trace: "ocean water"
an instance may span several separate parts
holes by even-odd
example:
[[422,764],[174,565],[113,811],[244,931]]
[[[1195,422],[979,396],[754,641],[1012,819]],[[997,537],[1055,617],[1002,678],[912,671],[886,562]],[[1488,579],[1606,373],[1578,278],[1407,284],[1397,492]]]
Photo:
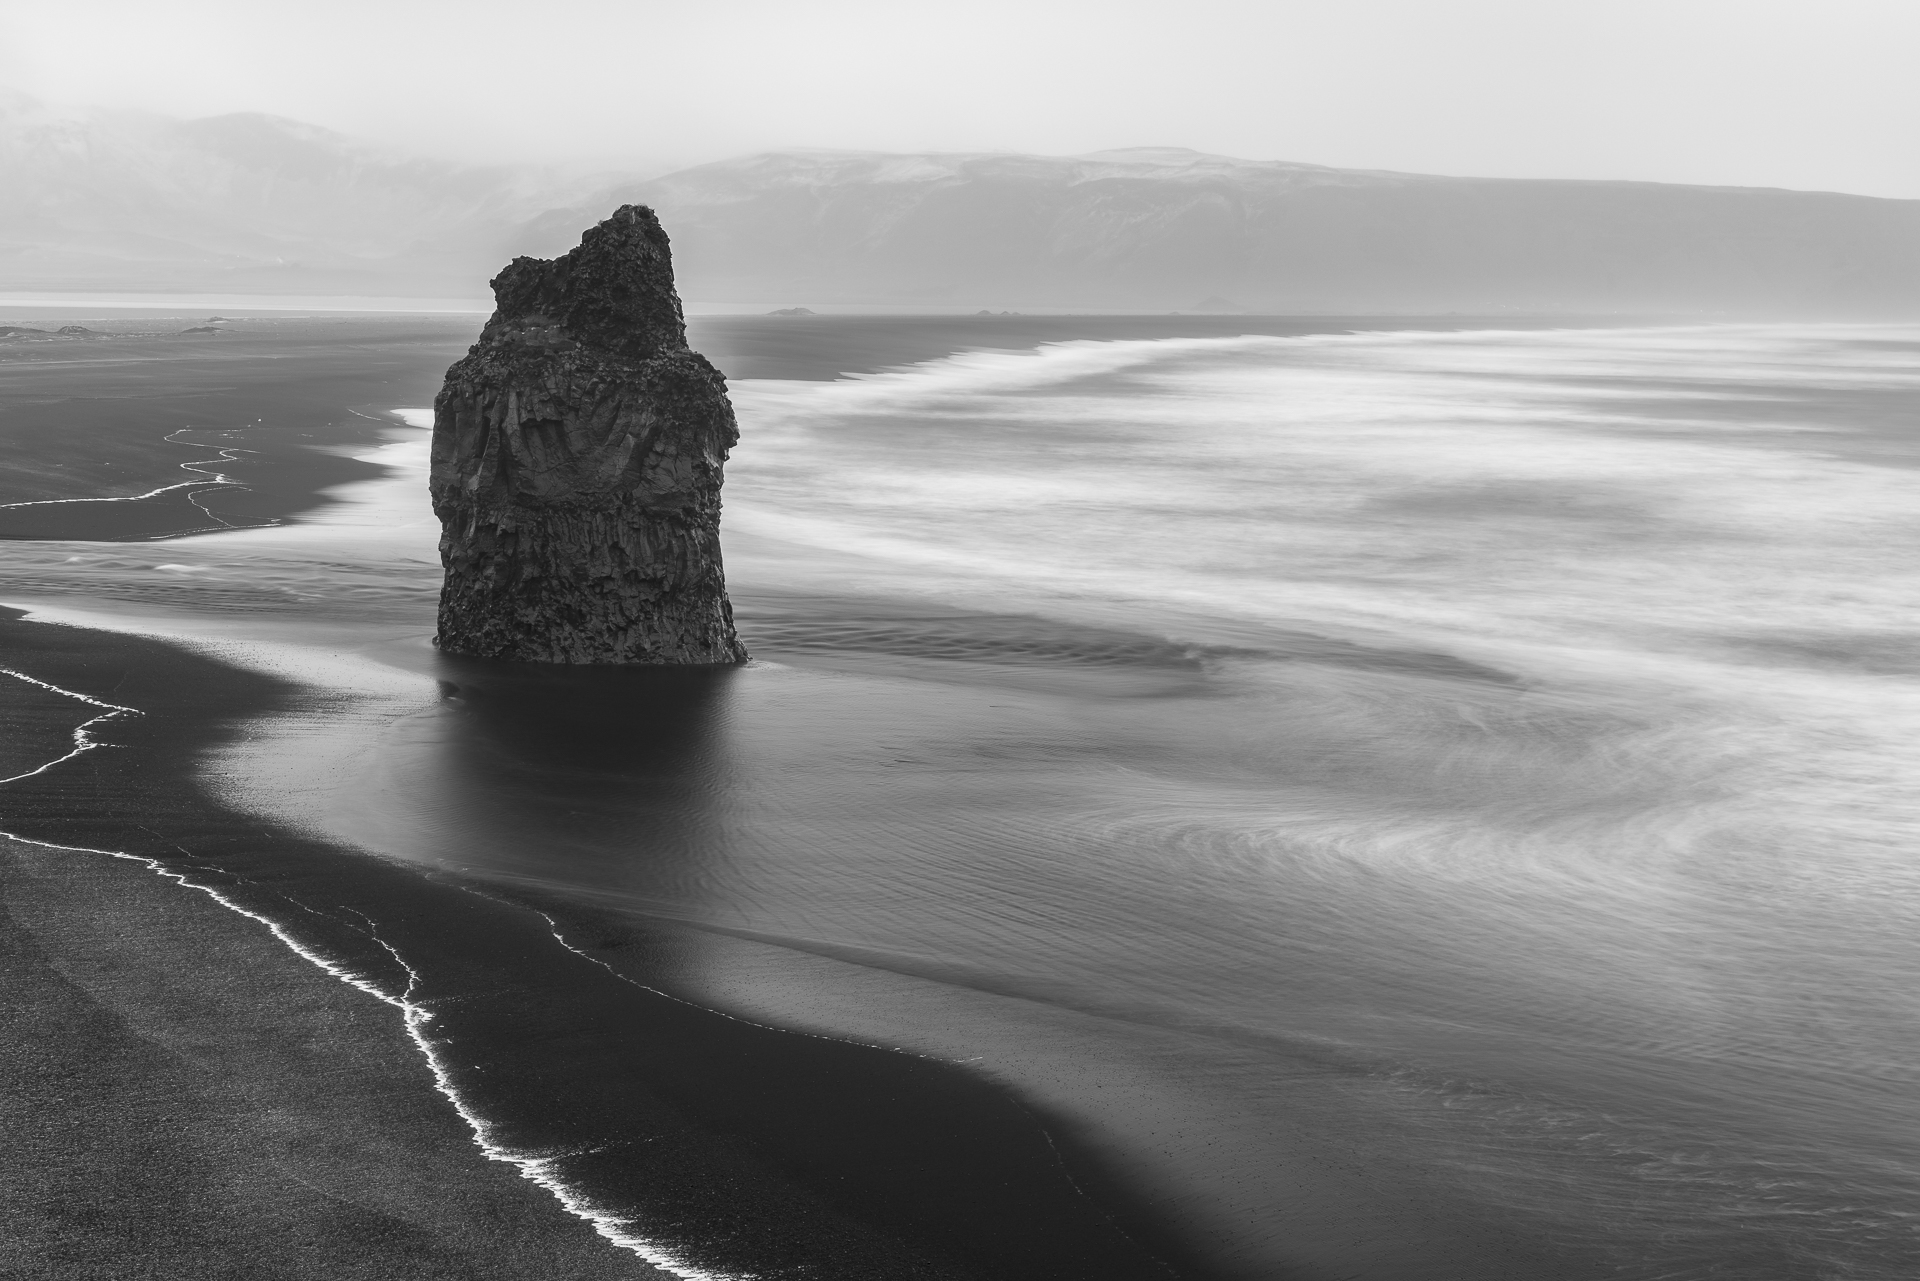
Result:
[[142,546],[9,545],[0,588],[97,609],[352,693],[339,714],[264,725],[212,767],[230,801],[419,867],[678,931],[646,979],[663,990],[754,1020],[967,1062],[1101,1154],[1226,1277],[1905,1278],[1920,1270],[1920,643],[1920,327],[1726,326],[1064,342],[1023,353],[972,353],[837,382],[736,382],[743,441],[729,466],[724,533],[736,606],[757,660],[691,710],[492,698],[485,670],[435,661],[424,645],[436,580],[419,415],[377,456],[394,470],[316,522]]

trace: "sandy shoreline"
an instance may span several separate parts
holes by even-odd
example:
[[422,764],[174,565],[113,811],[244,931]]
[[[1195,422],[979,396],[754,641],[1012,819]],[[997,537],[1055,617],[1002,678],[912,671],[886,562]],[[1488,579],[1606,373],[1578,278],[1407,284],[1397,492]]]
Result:
[[[0,788],[0,822],[55,844],[0,836],[0,966],[9,1032],[0,1062],[9,1154],[0,1163],[10,1221],[0,1269],[10,1276],[526,1277],[557,1265],[582,1278],[666,1276],[606,1240],[509,1165],[489,1160],[437,1084],[397,1008],[317,967],[255,920],[144,860],[172,855],[197,887],[233,879],[195,862],[186,846],[237,834],[194,819],[195,801],[184,777],[214,726],[174,723],[147,691],[161,685],[216,714],[260,697],[271,684],[241,680],[221,698],[190,680],[208,665],[139,639],[8,621],[8,667],[97,700],[87,704],[13,677],[0,681],[0,705],[9,726],[9,773],[67,754],[75,725],[100,713],[105,694],[140,697],[157,714],[98,719],[87,734],[104,745]],[[121,859],[98,850],[138,849]]]
[[132,861],[0,840],[0,893],[7,919],[0,941],[10,1036],[0,1058],[10,1155],[0,1161],[0,1195],[10,1207],[0,1270],[17,1277],[529,1277],[634,1278],[666,1275],[611,1245],[506,1165],[488,1161],[442,1096],[392,1008],[328,976],[277,943],[262,926]]
[[[331,505],[331,489],[381,475],[380,469],[354,457],[397,425],[384,411],[390,405],[430,403],[440,372],[464,347],[471,330],[460,320],[283,319],[246,321],[211,341],[128,332],[83,341],[0,345],[0,442],[10,465],[0,483],[0,540],[62,539],[140,542],[200,531],[278,523]],[[139,321],[114,324],[138,331]]]
[[[731,1242],[706,1262],[827,1269],[836,1276],[1164,1275],[1073,1185],[1041,1124],[1001,1091],[940,1063],[753,1026],[654,994],[557,940],[538,913],[474,896],[227,810],[203,793],[202,764],[258,715],[328,716],[332,697],[140,636],[0,619],[7,668],[139,712],[96,727],[105,747],[0,792],[3,828],[41,841],[129,852],[186,871],[284,927],[290,919],[302,945],[393,993],[411,985],[473,1017],[433,1025],[437,1042],[459,1042],[462,1102],[488,1114],[491,1141],[519,1152],[565,1152],[602,1204],[669,1227],[670,1238]],[[382,1098],[425,1090],[418,1107],[491,1183],[537,1206],[524,1255],[495,1252],[504,1275],[649,1275],[635,1255],[608,1245],[544,1191],[481,1155],[389,1004],[338,982],[263,934],[263,927],[130,862],[90,855],[88,877],[66,883],[43,847],[19,843],[9,857],[9,895],[38,895],[17,964],[36,977],[17,1019],[78,1028],[109,1026],[109,1007],[141,1012],[166,1039],[168,1012],[199,984],[228,997],[201,1021],[251,1045],[298,1034],[325,1041],[352,1009],[355,1030],[329,1052],[382,1058],[384,1076],[361,1074]],[[112,1145],[140,1142],[142,1103],[115,1080],[77,1078],[87,1059],[49,1034],[15,1068],[35,1080],[73,1078],[77,1088],[41,1097],[48,1133],[72,1131],[107,1098],[97,1142],[75,1143],[70,1157],[43,1146],[20,1169],[139,1165]],[[151,1203],[186,1253],[263,1268],[252,1233],[217,1225],[248,1218],[247,1200],[185,1167],[167,1182],[201,1207],[198,1219],[135,1187],[102,1185],[94,1204]],[[74,724],[96,711],[8,679],[0,703],[16,733],[7,775],[62,754]],[[445,342],[439,328],[363,372],[328,349],[302,358],[319,376],[286,406],[303,414],[351,402]],[[255,492],[247,518],[295,517],[342,464],[320,439],[288,436],[270,462],[294,482]],[[58,951],[77,968],[99,940],[76,926],[89,894],[113,899],[122,924],[153,914],[156,938],[129,927],[115,938],[113,975],[82,993],[36,957]],[[21,520],[59,517],[58,529],[23,526],[13,535],[125,539],[137,504],[84,502],[17,509]],[[94,457],[148,476],[181,460],[136,414],[87,435]],[[111,374],[157,391],[251,367],[238,343],[217,354],[189,352]],[[148,1163],[169,1169],[229,1130],[247,1134],[246,1107],[209,1095],[204,1118],[161,1143]],[[315,1264],[326,1275],[491,1275],[467,1267],[455,1245],[411,1244],[423,1264],[370,1247],[362,1272]],[[169,1266],[171,1250],[134,1232],[90,1245],[108,1271]],[[29,1259],[64,1276],[90,1261],[60,1255],[63,1220],[48,1208],[25,1237]],[[263,384],[205,398],[203,407],[236,419],[250,396],[283,394]],[[268,1066],[229,1088],[269,1109],[275,1089]],[[1,497],[34,502],[103,490],[60,484]],[[200,934],[225,939],[214,962],[174,954]],[[23,386],[93,373],[15,368]],[[388,1124],[339,1109],[347,1134]],[[179,991],[153,989],[147,971],[180,976]],[[572,1106],[538,1102],[563,1077]],[[228,489],[214,494],[215,511],[246,496]],[[385,427],[356,411],[354,432]],[[290,1011],[265,1029],[261,1010]],[[317,1001],[330,1022],[300,1012]]]
[[[1087,1199],[1040,1120],[1003,1091],[943,1062],[745,1023],[645,987],[647,939],[626,931],[619,967],[604,964],[609,939],[561,937],[543,911],[302,836],[216,804],[200,791],[200,764],[260,714],[321,715],[329,696],[145,637],[14,619],[0,622],[0,638],[14,671],[141,712],[95,725],[102,747],[5,788],[7,828],[37,840],[129,852],[179,870],[287,931],[300,947],[431,1016],[426,1028],[442,1099],[392,1007],[347,987],[284,949],[271,964],[251,955],[278,945],[260,927],[131,863],[85,855],[115,869],[63,882],[54,857],[18,846],[14,864],[41,947],[78,971],[100,950],[115,959],[88,997],[47,977],[18,1018],[71,1029],[110,1025],[99,1009],[124,1006],[170,1037],[169,1013],[202,987],[225,996],[202,1020],[249,1046],[305,1035],[328,1054],[379,1058],[385,1075],[333,1069],[378,1100],[412,1099],[446,1144],[462,1140],[458,1106],[490,1146],[609,1220],[642,1258],[674,1260],[677,1272],[846,1277],[1163,1277],[1168,1271],[1108,1218],[1127,1198]],[[113,1146],[149,1142],[142,1092],[83,1078],[45,1114],[53,1133],[99,1119],[100,1142],[50,1159],[80,1184],[95,1147],[102,1168],[141,1164]],[[237,1258],[227,1222],[247,1219],[254,1183],[236,1198],[216,1160],[166,1180],[202,1209],[199,1220],[158,1210],[187,1250]],[[254,1111],[273,1112],[279,1081],[327,1066],[277,1072],[272,1055],[190,1111],[209,1134],[248,1133]],[[550,1262],[498,1275],[645,1276],[636,1256],[603,1244],[588,1240],[523,1232],[530,1255]],[[58,753],[75,723],[98,709],[49,701],[40,687],[10,679],[0,690],[10,721]],[[351,1149],[363,1133],[393,1145],[392,1118],[333,1104],[295,1085],[340,1127],[312,1144],[331,1153],[328,1177],[358,1184]],[[28,1079],[62,1078],[96,1058],[70,1030],[30,1038],[44,1057],[17,1066]],[[478,1162],[482,1189],[516,1184],[541,1215],[565,1215],[547,1192],[478,1154],[470,1137],[446,1184]],[[75,922],[96,882],[127,899],[111,949]],[[322,1275],[483,1275],[431,1242],[410,1245],[432,1264]],[[33,1248],[61,1276],[52,1243],[73,1230],[46,1209]],[[166,1207],[137,1188],[105,1185],[95,1201]],[[178,1162],[209,1140],[188,1131],[158,1159]],[[345,1009],[378,1039],[335,1036]],[[181,961],[176,953],[204,937],[236,940]],[[309,1236],[338,1244],[366,1233],[315,1227]],[[228,916],[217,930],[183,922],[182,912]],[[48,1160],[44,1143],[15,1172],[25,1179]],[[89,1248],[135,1252],[155,1246],[118,1238]],[[426,1188],[422,1179],[366,1177],[367,1184]],[[367,1269],[386,1267],[377,1244],[365,1253]],[[600,1272],[565,1263],[582,1251]],[[154,991],[153,971],[179,983]],[[650,673],[611,673],[623,686]]]
[[[345,493],[301,527],[174,542],[157,555],[76,543],[15,544],[7,585],[69,623],[0,620],[3,665],[141,712],[104,726],[108,748],[0,790],[0,827],[49,841],[131,851],[206,880],[312,952],[431,1017],[431,1047],[409,1043],[398,1010],[282,950],[277,957],[357,1009],[374,1046],[339,1053],[391,1057],[427,1102],[490,1178],[576,1225],[547,1193],[474,1149],[462,1112],[490,1144],[632,1227],[631,1237],[690,1275],[1087,1279],[1187,1276],[1440,1275],[1469,1258],[1488,1276],[1539,1277],[1562,1256],[1500,1220],[1463,1219],[1447,1194],[1409,1199],[1415,1180],[1358,1159],[1340,1122],[1347,1077],[1295,1073],[1264,1131],[1209,1113],[1210,1085],[1169,1049],[1163,1082],[1151,1009],[1135,1032],[1081,1029],[1108,1007],[982,981],[992,1002],[1033,1002],[1035,1012],[977,1009],[965,973],[888,969],[880,952],[827,972],[803,954],[820,883],[846,875],[845,903],[877,903],[849,932],[887,918],[889,893],[978,907],[992,884],[1059,888],[1054,931],[1073,943],[1088,900],[1051,872],[1073,870],[1087,815],[1068,815],[1065,846],[1034,852],[1060,797],[1105,801],[1082,756],[1152,767],[1176,702],[1134,702],[1192,693],[1205,663],[1150,636],[950,610],[956,619],[830,597],[741,602],[750,646],[774,663],[738,674],[733,690],[668,689],[676,674],[462,669],[423,648],[437,568],[411,473]],[[89,946],[123,960],[85,993],[25,951],[44,1048],[81,1041],[120,1007],[161,1022],[188,997],[151,990],[143,970],[187,973],[172,900],[223,910],[126,862],[19,912],[84,970]],[[592,908],[599,857],[612,892],[683,876],[698,909],[705,877],[734,876],[797,919],[741,935],[765,958],[645,910]],[[174,1235],[244,1276],[262,1267],[223,1225],[252,1204],[188,1158],[214,1140],[155,1128],[208,1225]],[[210,1020],[251,1047],[297,1034],[263,1015],[278,981],[244,949],[271,943],[257,923],[229,913],[235,941],[213,986],[250,976]],[[0,777],[50,757],[85,711],[20,682],[2,682],[0,709],[17,732]],[[124,1166],[145,1113],[105,1077],[59,1097],[69,1130],[91,1120],[101,1168]],[[1305,649],[1269,656],[1401,678],[1485,679],[1472,664],[1309,637]],[[749,334],[789,376],[827,377],[848,358],[827,332],[780,323]],[[361,677],[329,663],[390,662],[421,704],[393,754]],[[421,803],[419,849],[310,821],[311,801],[392,823],[383,787]],[[107,949],[75,921],[88,894],[133,896],[165,924],[153,943],[132,926]],[[425,1266],[378,1246],[363,1275],[483,1275],[415,1232]],[[378,768],[321,785],[297,740],[309,731]],[[267,1088],[256,1084],[194,1095],[244,1138]],[[342,1131],[400,1144],[406,1121],[340,1108]],[[1033,1061],[967,1033],[974,1017],[1043,1046]],[[65,882],[25,854],[10,877],[37,895]],[[325,1000],[287,998],[306,1026],[348,1026]],[[839,985],[884,996],[895,1019],[837,1005]],[[518,1275],[600,1275],[567,1264],[564,1241]],[[471,1194],[461,1194],[394,1214],[403,1225],[456,1213]],[[56,1053],[18,1067],[36,1082],[79,1070]],[[634,1255],[587,1240],[603,1266],[645,1275]],[[1285,1044],[1246,1066],[1247,1074],[1299,1066]],[[142,634],[134,601],[181,621]],[[132,870],[153,892],[87,888]],[[104,617],[60,606],[98,587]],[[37,1219],[41,1254],[62,1229],[50,1210]],[[1045,946],[1023,915],[1009,942]],[[1158,902],[1186,901],[1148,869]],[[838,850],[844,828],[872,867]],[[96,1201],[148,1196],[126,1183]],[[22,727],[54,746],[23,751]],[[874,362],[905,350],[873,339]]]

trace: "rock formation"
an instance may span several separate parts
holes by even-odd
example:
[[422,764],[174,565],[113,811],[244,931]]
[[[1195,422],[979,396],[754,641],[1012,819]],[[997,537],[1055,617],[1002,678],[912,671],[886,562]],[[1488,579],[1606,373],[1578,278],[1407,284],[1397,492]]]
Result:
[[578,247],[554,261],[518,257],[492,281],[498,308],[466,357],[451,367],[436,403],[430,484],[445,572],[436,643],[448,653],[559,663],[715,664],[745,661],[724,587],[718,531],[723,462],[738,436],[721,374],[686,343],[681,307],[673,285],[668,239],[650,209],[628,205],[586,233]]

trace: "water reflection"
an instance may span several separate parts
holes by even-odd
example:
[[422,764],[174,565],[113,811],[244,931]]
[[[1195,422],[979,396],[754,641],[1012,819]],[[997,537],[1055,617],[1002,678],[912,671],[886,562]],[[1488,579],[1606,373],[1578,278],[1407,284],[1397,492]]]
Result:
[[564,667],[441,656],[436,660],[443,702],[423,728],[435,750],[411,757],[420,775],[408,784],[429,814],[433,847],[449,862],[525,884],[622,893],[639,901],[697,902],[721,838],[720,819],[734,771],[728,739],[729,708],[740,672],[735,668]]
[[[647,1150],[634,1158],[590,1156],[567,1167],[584,1185],[607,1188],[614,1202],[648,1207],[652,1222],[724,1214],[685,1243],[761,1275],[907,1275],[957,1281],[979,1278],[1141,1278],[1167,1275],[1160,1261],[1189,1251],[1097,1157],[1063,1150],[1011,1093],[938,1060],[829,1038],[786,1034],[655,993],[713,962],[712,938],[676,925],[673,918],[721,915],[740,900],[738,760],[735,706],[754,673],[734,669],[568,668],[442,657],[437,664],[443,703],[428,719],[432,744],[411,784],[417,831],[507,899],[539,907],[567,946],[633,985],[587,1021],[611,1047],[595,1062],[609,1115],[623,1111],[622,1088],[663,1098],[704,1136],[670,1174],[651,1165],[671,1130],[635,1124]],[[792,722],[746,717],[790,751],[803,749]],[[685,1204],[670,1201],[677,1179],[700,1194]],[[732,1194],[710,1197],[700,1185],[722,1176]],[[1186,1275],[1212,1275],[1203,1262]]]

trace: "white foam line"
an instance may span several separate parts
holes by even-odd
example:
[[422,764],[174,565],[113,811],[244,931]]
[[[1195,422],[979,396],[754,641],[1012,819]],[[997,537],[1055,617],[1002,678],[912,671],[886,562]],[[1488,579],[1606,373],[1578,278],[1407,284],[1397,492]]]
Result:
[[[136,502],[166,494],[180,489],[211,488],[216,484],[216,480],[202,479],[188,482],[182,482],[157,488],[138,495],[26,501],[0,504],[0,509],[8,509],[38,506]],[[237,482],[221,479],[218,483],[237,486]]]
[[[620,981],[670,1001],[752,1027],[841,1044],[863,1045],[869,1048],[882,1049],[929,1061],[960,1065],[985,1062],[985,1055],[958,1060],[948,1060],[896,1046],[888,1046],[764,1024],[703,1006],[650,986],[619,972],[610,965],[567,941],[555,919],[544,912],[539,912],[555,939],[561,946],[607,971]],[[1013,1103],[1033,1121],[1045,1140],[1060,1172],[1077,1194],[1092,1204],[1097,1212],[1122,1236],[1127,1236],[1126,1232],[1074,1177],[1058,1144],[1050,1130],[1021,1100],[1014,1098]],[[1168,1265],[1155,1258],[1170,1276],[1176,1275]],[[493,898],[478,891],[469,890],[483,897]]]
[[[213,512],[199,500],[199,494],[217,488],[249,488],[244,484],[217,471],[202,479],[160,487],[139,495],[27,501],[0,504],[0,510],[38,506],[138,502],[180,490],[187,490],[186,499],[215,524],[204,529],[177,531],[184,534],[208,532],[222,528],[229,529],[263,528],[279,523],[272,520],[259,525],[236,525]],[[179,464],[182,469],[198,472],[206,465],[235,461],[243,454],[258,452],[236,447],[198,445],[174,439],[178,434],[192,428],[182,428],[162,438],[168,442],[218,450],[218,457]]]
[[[558,1158],[517,1153],[492,1140],[493,1127],[461,1098],[436,1044],[425,1032],[434,1013],[412,999],[421,979],[417,971],[374,930],[370,918],[365,934],[398,962],[409,978],[405,991],[398,996],[302,943],[279,923],[236,902],[212,886],[199,883],[153,859],[125,852],[45,842],[0,828],[0,837],[45,849],[101,855],[135,862],[184,888],[201,891],[223,907],[261,925],[290,951],[330,976],[400,1011],[407,1034],[425,1058],[437,1092],[447,1099],[469,1129],[475,1145],[487,1159],[511,1165],[525,1179],[550,1192],[567,1212],[587,1222],[603,1239],[686,1281],[755,1281],[754,1274],[710,1272],[677,1258],[664,1248],[633,1233],[631,1220],[600,1208],[560,1181],[552,1171]],[[94,748],[106,746],[86,733],[91,726],[120,715],[143,715],[138,709],[111,704],[10,669],[0,668],[1,674],[106,710],[74,730],[74,749],[34,770],[0,781],[4,784],[41,774]]]
[[[234,447],[223,447],[207,445],[194,447],[215,449],[219,452],[217,458],[197,460],[180,464],[181,469],[200,472],[205,465],[236,461],[241,454],[258,452]],[[199,500],[200,488],[193,488],[185,496],[189,502],[221,526],[231,529],[245,527],[237,526],[214,513]],[[216,471],[209,478],[207,486],[215,485],[245,489],[245,485]],[[163,438],[171,443],[191,444],[191,442],[178,441],[174,438],[187,428],[183,428]]]
[[93,738],[90,731],[94,726],[123,715],[136,716],[143,715],[137,709],[111,704],[74,691],[68,690],[12,669],[0,668],[0,674],[20,680],[57,694],[75,699],[89,706],[103,709],[102,713],[85,721],[72,731],[74,746],[70,751],[31,770],[0,780],[1,785],[44,773],[56,766],[94,749],[111,745]]
[[[277,524],[275,520],[253,525],[236,525],[213,512],[200,499],[199,495],[214,486],[247,489],[246,485],[220,472],[213,472],[206,482],[189,482],[184,486],[175,486],[170,488],[189,488],[185,496],[189,502],[220,527],[230,529],[261,528]],[[180,464],[181,469],[199,472],[209,464],[237,461],[240,455],[258,452],[242,448],[205,445],[197,445],[193,447],[216,449],[219,455],[212,459],[202,459]],[[191,428],[182,428],[164,437],[170,443],[192,444],[178,440],[174,437]]]
[[451,1103],[473,1133],[474,1142],[488,1159],[513,1165],[523,1177],[550,1192],[567,1211],[588,1222],[606,1240],[636,1254],[650,1264],[690,1281],[754,1281],[750,1274],[725,1274],[702,1270],[630,1231],[632,1220],[596,1206],[553,1174],[558,1157],[518,1153],[492,1139],[494,1126],[472,1109],[459,1095],[443,1057],[425,1029],[435,1014],[413,999],[421,977],[396,948],[380,937],[373,921],[363,913],[354,912],[367,922],[367,936],[391,955],[408,975],[408,987],[399,999],[382,995],[382,999],[402,1010],[407,1031],[427,1061],[438,1089]]
[[[160,496],[177,490],[211,487],[215,485],[246,487],[240,482],[217,472],[197,480],[164,486],[136,495],[0,503],[0,510],[35,506],[135,502]],[[218,457],[179,464],[182,469],[197,471],[206,464],[236,461],[240,454],[256,452],[232,447],[202,446],[173,439],[179,432],[192,429],[183,428],[162,438],[168,442],[185,444],[198,448],[209,448],[218,450]],[[214,520],[222,519],[209,512],[205,513]]]

